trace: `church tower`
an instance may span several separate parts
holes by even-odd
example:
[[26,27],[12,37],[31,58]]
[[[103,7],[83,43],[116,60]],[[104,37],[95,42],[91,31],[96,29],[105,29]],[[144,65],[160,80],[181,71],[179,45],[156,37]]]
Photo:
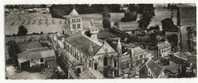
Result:
[[73,34],[77,32],[81,32],[83,30],[82,23],[82,18],[76,10],[77,9],[73,9],[70,13],[70,14],[66,16],[66,21],[65,32],[68,34]]

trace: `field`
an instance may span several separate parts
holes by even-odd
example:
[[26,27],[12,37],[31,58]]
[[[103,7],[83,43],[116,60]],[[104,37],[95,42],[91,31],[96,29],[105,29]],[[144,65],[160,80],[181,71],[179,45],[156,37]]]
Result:
[[[44,32],[42,33],[57,32],[62,32],[63,28],[65,24],[65,20],[64,19],[54,18],[51,17],[50,14],[34,13],[30,13],[24,12],[22,13],[15,13],[9,14],[5,16],[5,34],[8,35],[17,34],[18,30],[18,28],[20,25],[24,25],[28,29],[28,33],[37,33]],[[83,22],[83,27],[86,28],[90,25],[90,20],[93,19],[95,20],[98,27],[102,27],[102,15],[98,14],[82,14]],[[150,24],[151,25],[161,24],[160,23],[160,21],[163,19],[171,16],[171,11],[166,9],[156,9],[155,11],[155,15]],[[111,13],[111,20],[114,22],[120,21],[120,19],[125,15],[122,13]],[[174,21],[176,21],[175,19],[174,17]]]

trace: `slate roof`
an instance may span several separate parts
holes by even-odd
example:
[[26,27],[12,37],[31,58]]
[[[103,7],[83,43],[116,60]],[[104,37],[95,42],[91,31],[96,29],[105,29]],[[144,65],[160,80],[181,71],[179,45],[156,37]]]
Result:
[[88,39],[81,34],[79,33],[77,34],[71,35],[71,36],[67,38],[68,43],[69,43],[73,46],[77,48],[79,50],[80,50],[85,54],[90,56],[91,54],[91,56],[95,55],[95,53],[102,47],[100,46]]
[[163,69],[163,68],[156,63],[152,60],[149,60],[146,64],[147,68],[150,70],[150,74],[151,73],[153,78],[158,78],[161,73]]

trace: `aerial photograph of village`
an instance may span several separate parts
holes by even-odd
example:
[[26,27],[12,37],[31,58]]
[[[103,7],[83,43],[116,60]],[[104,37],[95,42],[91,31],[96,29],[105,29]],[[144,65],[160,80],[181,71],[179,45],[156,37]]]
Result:
[[170,4],[165,4],[28,4],[4,5],[4,32],[5,40],[4,44],[5,52],[5,79],[82,79],[143,79],[148,78],[152,79],[165,78],[197,78],[196,28],[196,5],[188,3],[184,4]]

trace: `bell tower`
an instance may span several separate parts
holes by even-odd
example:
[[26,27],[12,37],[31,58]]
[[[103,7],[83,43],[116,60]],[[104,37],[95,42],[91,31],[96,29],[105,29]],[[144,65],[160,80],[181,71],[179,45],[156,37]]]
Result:
[[82,18],[76,10],[77,9],[72,9],[72,10],[68,16],[66,16],[66,25],[65,29],[66,31],[64,32],[71,34],[73,34],[77,32],[81,32],[83,30],[82,23]]

